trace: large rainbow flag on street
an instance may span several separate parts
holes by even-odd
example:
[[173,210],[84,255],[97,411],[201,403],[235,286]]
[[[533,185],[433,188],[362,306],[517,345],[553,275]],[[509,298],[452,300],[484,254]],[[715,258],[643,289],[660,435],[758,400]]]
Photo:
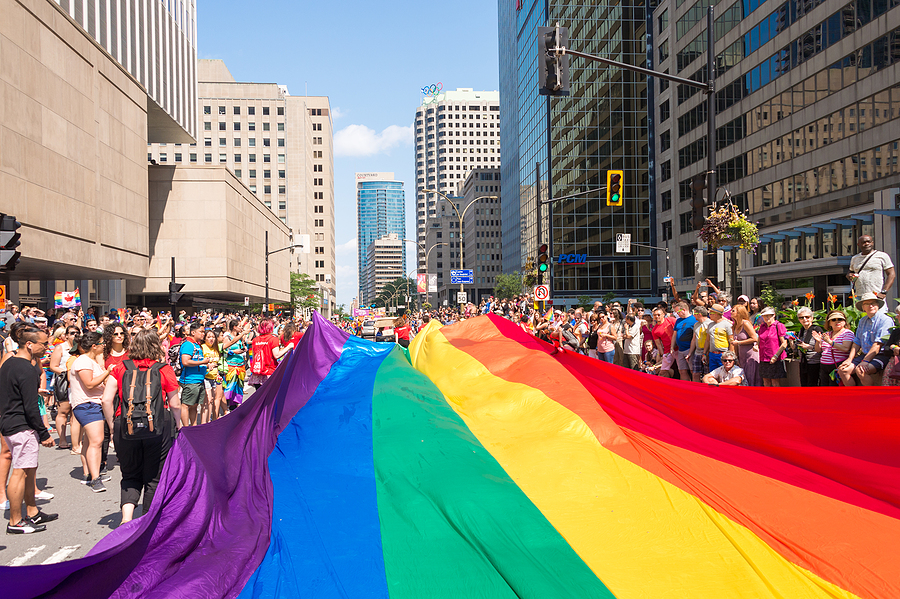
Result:
[[83,559],[49,565],[0,568],[0,594],[4,597],[205,597],[437,598],[753,598],[845,598],[898,599],[900,591],[900,400],[893,388],[819,389],[717,388],[636,373],[570,353],[559,354],[508,321],[488,314],[443,329],[434,321],[416,336],[409,349],[352,338],[318,316],[298,347],[265,386],[228,417],[181,433],[170,456],[150,512],[112,532]]

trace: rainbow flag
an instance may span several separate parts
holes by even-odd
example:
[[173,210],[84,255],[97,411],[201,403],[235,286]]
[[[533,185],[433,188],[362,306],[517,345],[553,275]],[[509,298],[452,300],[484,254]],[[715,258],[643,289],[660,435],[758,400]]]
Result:
[[54,302],[56,309],[65,308],[72,308],[81,306],[80,290],[76,288],[75,290],[70,292],[66,291],[60,291],[55,293]]
[[299,346],[261,389],[228,417],[182,431],[169,457],[150,512],[112,532],[84,558],[57,564],[0,569],[4,597],[76,596],[90,579],[92,597],[236,597],[547,598],[900,598],[900,407],[891,388],[806,389],[716,388],[634,372],[568,352],[551,356],[552,348],[496,315],[481,316],[443,328],[434,320],[417,335],[408,349],[353,338],[316,315]]

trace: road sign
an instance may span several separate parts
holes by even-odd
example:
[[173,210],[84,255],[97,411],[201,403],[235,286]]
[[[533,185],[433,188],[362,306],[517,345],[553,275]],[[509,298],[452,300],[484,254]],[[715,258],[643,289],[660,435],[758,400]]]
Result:
[[616,253],[630,253],[631,243],[631,234],[625,233],[616,233]]
[[463,292],[458,292],[457,295],[457,303],[462,304],[463,304],[467,303],[467,293]]
[[474,284],[474,274],[473,270],[451,270],[451,285],[462,284]]
[[249,306],[250,302],[250,298],[249,296],[245,296],[244,299],[244,306]]
[[549,297],[550,293],[548,285],[539,285],[534,288],[534,294],[535,300],[540,301],[546,301]]
[[0,285],[0,311],[6,310],[6,304],[7,300],[6,291],[6,285]]

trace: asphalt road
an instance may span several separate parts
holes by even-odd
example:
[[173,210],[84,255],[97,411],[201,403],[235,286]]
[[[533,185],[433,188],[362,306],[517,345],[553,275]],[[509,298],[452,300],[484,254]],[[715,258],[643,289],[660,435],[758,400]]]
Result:
[[[86,486],[81,484],[82,469],[80,456],[70,454],[69,450],[41,447],[37,475],[38,489],[54,494],[54,498],[49,500],[38,500],[37,505],[42,511],[59,514],[59,520],[48,523],[46,532],[23,535],[11,535],[3,534],[0,538],[0,565],[31,565],[57,562],[82,557],[102,538],[121,523],[121,516],[119,504],[121,477],[113,448],[109,454],[109,461],[111,480],[105,484],[108,490],[103,493],[94,493]],[[9,519],[9,511],[3,511],[4,525]],[[135,517],[141,512],[138,506]]]

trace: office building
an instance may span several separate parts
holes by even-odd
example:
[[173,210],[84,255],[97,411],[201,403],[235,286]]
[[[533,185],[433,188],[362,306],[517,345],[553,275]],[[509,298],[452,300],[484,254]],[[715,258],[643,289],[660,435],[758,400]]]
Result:
[[[498,2],[500,55],[501,139],[504,152],[500,170],[503,177],[502,207],[504,271],[521,271],[528,258],[534,258],[541,243],[550,243],[552,256],[574,253],[587,255],[586,264],[552,266],[552,294],[562,302],[586,295],[598,297],[612,291],[620,296],[655,295],[654,258],[650,249],[634,246],[631,254],[616,254],[615,243],[617,233],[629,233],[633,242],[655,246],[654,207],[649,189],[647,77],[574,57],[570,58],[570,96],[552,97],[539,95],[538,71],[543,49],[537,35],[537,27],[556,23],[569,28],[569,48],[638,66],[646,66],[646,5],[614,2],[570,2],[526,0],[522,2]],[[605,189],[607,170],[624,170],[623,207],[607,207]],[[537,238],[537,199],[546,200],[582,194],[542,206],[542,239]]]
[[[356,173],[357,201],[359,295],[362,305],[367,305],[367,264],[369,247],[374,241],[390,234],[395,234],[405,245],[405,195],[403,182],[394,180],[394,172],[372,172],[370,173]],[[402,264],[405,265],[406,250],[403,244],[402,251]]]
[[273,83],[252,83],[236,81],[222,60],[198,60],[198,107],[200,132],[196,144],[152,144],[148,149],[148,159],[160,165],[191,166],[224,166],[290,229],[298,241],[308,234],[310,249],[295,254],[292,270],[310,275],[316,281],[321,295],[319,310],[328,316],[334,307],[336,279],[334,236],[334,204],[332,126],[328,97],[291,96],[286,86]]
[[[364,279],[365,291],[362,296],[364,305],[371,305],[380,294],[384,286],[405,275],[405,262],[404,241],[396,234],[392,233],[383,236],[371,242],[366,251],[367,258],[364,273],[361,277],[361,287]],[[398,304],[405,304],[405,298],[401,298]]]
[[148,142],[191,143],[197,134],[197,63],[196,0],[138,2],[125,0],[54,0],[58,6],[147,90]]
[[[265,295],[264,254],[259,243],[268,231],[271,244],[288,244],[288,228],[265,209],[249,190],[223,168],[209,169],[200,177],[183,169],[150,165],[145,150],[149,141],[190,144],[197,129],[193,3],[179,3],[177,8],[159,2],[143,4],[112,2],[33,0],[0,0],[0,82],[5,108],[0,113],[0,211],[16,216],[21,224],[21,262],[9,276],[8,299],[14,303],[52,309],[56,292],[80,289],[84,310],[143,306],[166,307],[172,256],[185,287],[181,307],[242,304],[244,296],[259,304]],[[270,298],[277,303],[289,299],[288,257],[286,253],[270,257]]]
[[[758,293],[768,283],[790,298],[814,291],[819,305],[830,292],[846,303],[850,290],[845,275],[859,235],[872,234],[879,248],[897,256],[896,218],[900,168],[900,8],[896,2],[817,0],[770,2],[723,2],[715,6],[716,170],[719,203],[726,188],[736,205],[759,223],[761,239],[755,254],[725,247],[711,262],[720,285],[751,296]],[[681,289],[692,288],[697,274],[693,253],[699,246],[690,220],[690,178],[706,170],[706,95],[678,85],[653,83],[655,173],[652,182],[660,199],[658,233],[671,247],[673,274]],[[706,2],[662,1],[654,11],[652,54],[657,68],[694,79],[706,77]]]
[[[462,193],[462,185],[471,169],[499,167],[501,154],[499,93],[495,91],[475,91],[469,87],[426,96],[416,111],[415,123],[416,141],[416,241],[424,246],[428,220],[438,213],[438,204],[444,201],[441,195],[426,190],[438,191],[451,198]],[[417,263],[422,270],[425,266],[425,252],[420,247]]]

